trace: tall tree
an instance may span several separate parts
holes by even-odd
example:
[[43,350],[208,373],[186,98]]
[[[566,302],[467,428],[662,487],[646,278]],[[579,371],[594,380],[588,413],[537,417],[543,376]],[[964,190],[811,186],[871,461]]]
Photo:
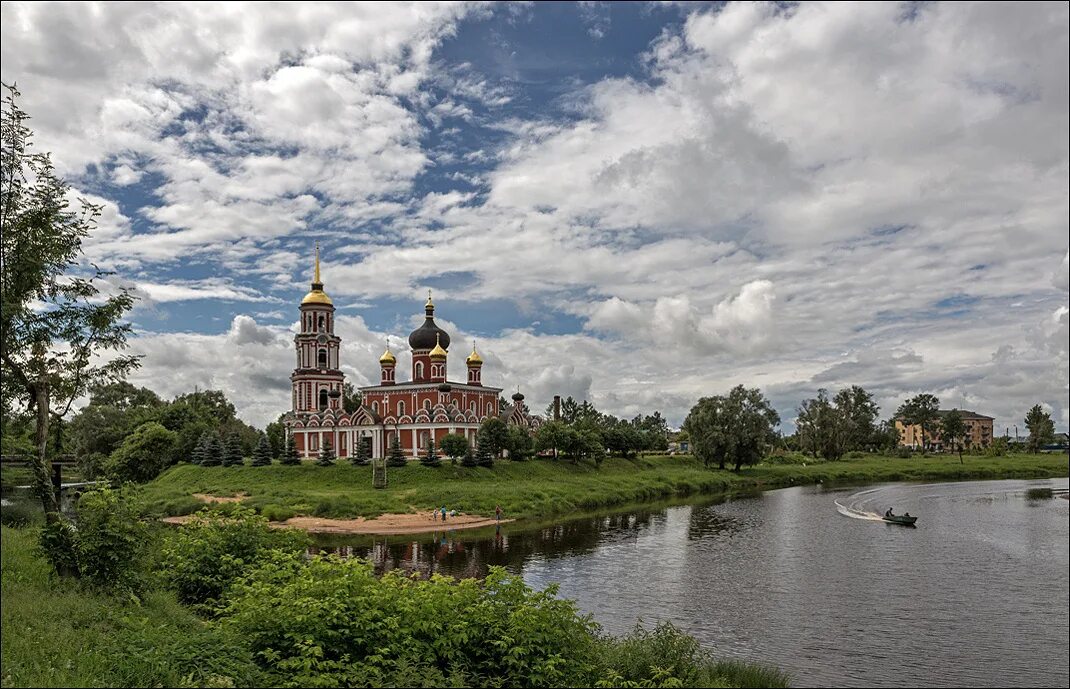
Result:
[[702,399],[692,408],[684,425],[690,436],[693,449],[703,459],[707,466],[716,461],[722,470],[727,462],[732,462],[737,473],[744,465],[755,464],[762,458],[770,445],[775,439],[775,428],[780,422],[779,416],[758,389],[748,389],[740,385],[732,389],[728,395]]
[[358,436],[356,440],[356,445],[354,453],[350,456],[350,462],[355,466],[365,466],[369,464],[371,460],[371,454],[370,445],[363,436]]
[[469,446],[468,442],[465,437],[459,434],[451,433],[444,436],[441,442],[441,448],[446,455],[450,457],[451,463],[456,464],[457,458],[464,455]]
[[962,454],[963,446],[967,430],[966,426],[961,414],[956,408],[943,415],[939,422],[940,433],[943,441],[953,450],[957,450],[960,460],[960,464],[964,464]]
[[125,288],[103,297],[96,280],[106,274],[95,267],[81,265],[82,241],[94,228],[101,208],[82,199],[74,209],[68,200],[70,187],[56,175],[48,153],[32,153],[32,133],[26,124],[29,116],[17,106],[18,90],[3,83],[8,93],[4,96],[0,126],[0,348],[0,396],[5,414],[13,401],[36,413],[36,454],[32,462],[34,482],[50,524],[59,522],[59,502],[51,481],[51,463],[48,450],[49,423],[66,415],[75,401],[96,386],[119,380],[139,365],[139,357],[111,353],[125,350],[130,326],[120,321],[134,303],[134,296]]
[[846,452],[849,429],[849,421],[841,410],[830,403],[826,389],[820,389],[816,398],[804,400],[799,407],[796,423],[798,436],[805,450],[809,451],[814,457],[820,456],[828,460],[838,460]]
[[222,459],[222,466],[227,467],[242,465],[244,458],[241,438],[236,432],[228,435]]
[[873,444],[876,431],[876,422],[879,412],[879,406],[874,402],[873,395],[860,386],[854,385],[848,388],[841,389],[834,398],[834,404],[841,417],[844,427],[842,431],[845,451],[853,451],[867,449]]
[[347,414],[351,414],[359,409],[362,403],[362,393],[353,386],[352,383],[347,382],[343,384],[342,399],[343,409]]
[[506,446],[508,442],[508,428],[505,422],[501,419],[497,417],[488,417],[481,425],[478,434],[478,442],[482,446],[495,457],[499,456],[501,452]]
[[478,463],[471,447],[466,444],[466,448],[461,461],[462,466],[471,468],[478,466]]
[[1049,413],[1045,412],[1041,406],[1038,404],[1033,406],[1027,414],[1024,421],[1029,432],[1028,447],[1033,454],[1037,453],[1042,446],[1049,444],[1054,441],[1054,425]]
[[902,403],[896,413],[896,418],[906,426],[915,425],[921,430],[922,447],[923,451],[928,446],[927,429],[929,433],[935,428],[939,418],[939,399],[930,394],[920,394]]
[[218,432],[213,431],[210,435],[205,450],[201,465],[206,467],[213,466],[221,466],[223,462],[224,450],[223,444]]
[[474,458],[476,465],[487,468],[492,468],[494,463],[494,457],[487,447],[484,446],[482,442],[478,442]]

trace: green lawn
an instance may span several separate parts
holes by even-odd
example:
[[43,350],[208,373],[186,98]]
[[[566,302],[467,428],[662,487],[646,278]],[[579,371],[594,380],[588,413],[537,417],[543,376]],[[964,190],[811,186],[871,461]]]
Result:
[[707,468],[691,457],[654,456],[638,459],[609,458],[599,467],[587,462],[575,465],[565,461],[538,460],[522,462],[500,461],[491,469],[446,465],[436,469],[413,463],[403,468],[388,469],[389,486],[381,491],[371,487],[371,467],[356,467],[340,462],[328,468],[313,465],[227,468],[183,465],[172,468],[144,488],[147,512],[160,515],[188,514],[204,505],[191,495],[200,492],[226,497],[241,492],[249,496],[244,502],[275,520],[298,514],[340,518],[428,510],[438,505],[472,514],[493,515],[496,503],[502,506],[507,518],[543,518],[629,503],[702,493],[739,492],[813,483],[861,483],[913,480],[951,480],[1058,477],[1070,474],[1066,455],[1017,455],[994,458],[967,456],[961,465],[957,456],[898,458],[872,455],[835,462],[767,464],[746,468],[739,474]]

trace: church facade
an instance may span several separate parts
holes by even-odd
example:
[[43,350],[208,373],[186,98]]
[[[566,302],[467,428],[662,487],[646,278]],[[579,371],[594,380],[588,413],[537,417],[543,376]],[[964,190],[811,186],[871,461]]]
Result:
[[429,293],[425,308],[425,322],[409,334],[408,342],[411,353],[411,380],[399,381],[396,376],[397,359],[388,346],[379,360],[379,384],[361,388],[362,400],[358,409],[347,413],[343,404],[344,373],[340,370],[341,340],[334,332],[334,305],[321,282],[318,249],[312,286],[300,304],[300,330],[295,336],[296,366],[291,376],[292,390],[291,410],[283,420],[293,438],[299,455],[314,459],[327,443],[339,458],[354,455],[360,442],[368,446],[371,457],[385,457],[396,437],[406,457],[420,457],[433,439],[437,447],[448,432],[464,436],[473,448],[481,422],[494,415],[509,423],[533,429],[538,421],[525,412],[521,393],[514,394],[512,406],[501,409],[500,388],[483,385],[483,360],[474,347],[465,360],[466,378],[464,382],[447,380],[450,335],[434,322],[435,306]]

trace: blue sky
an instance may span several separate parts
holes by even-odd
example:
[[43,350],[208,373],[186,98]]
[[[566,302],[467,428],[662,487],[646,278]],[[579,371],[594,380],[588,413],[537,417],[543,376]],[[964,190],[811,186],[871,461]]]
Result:
[[1068,62],[1066,5],[908,4],[829,5],[628,3],[259,5],[11,3],[3,4],[3,80],[18,83],[42,147],[81,194],[105,207],[86,253],[142,298],[132,316],[145,362],[135,381],[172,396],[197,386],[224,389],[246,419],[261,425],[285,409],[297,304],[308,287],[314,242],[323,246],[325,286],[338,308],[345,371],[357,385],[371,383],[388,337],[400,353],[432,287],[443,323],[455,334],[450,371],[457,378],[472,338],[488,362],[486,382],[524,390],[538,409],[555,393],[589,398],[606,411],[626,415],[658,409],[678,424],[697,399],[740,383],[762,387],[790,429],[797,404],[820,388],[863,385],[875,393],[886,417],[908,395],[930,391],[950,405],[992,414],[1000,426],[1016,423],[1038,401],[1065,427],[1068,420]]

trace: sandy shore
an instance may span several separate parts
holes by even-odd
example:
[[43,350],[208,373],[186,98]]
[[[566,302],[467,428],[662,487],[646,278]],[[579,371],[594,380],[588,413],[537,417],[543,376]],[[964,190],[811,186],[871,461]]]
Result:
[[[429,512],[420,514],[384,514],[371,519],[360,518],[339,520],[305,516],[293,517],[283,522],[271,522],[272,526],[278,528],[296,528],[305,530],[310,533],[331,534],[363,534],[386,535],[427,533],[448,530],[474,529],[514,521],[510,519],[500,520],[474,515],[460,514],[450,517],[444,522],[440,520],[432,520]],[[188,522],[192,516],[165,517],[162,521],[172,524],[182,524]]]

